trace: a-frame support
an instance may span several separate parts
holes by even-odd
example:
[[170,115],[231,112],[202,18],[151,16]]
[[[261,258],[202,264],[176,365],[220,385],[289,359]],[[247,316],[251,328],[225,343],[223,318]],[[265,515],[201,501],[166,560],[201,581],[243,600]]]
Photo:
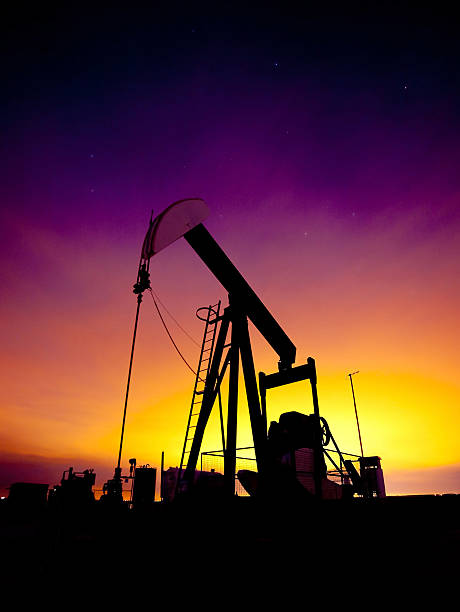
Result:
[[[248,320],[229,295],[230,306],[225,309],[222,317],[211,365],[204,390],[203,399],[187,464],[179,490],[186,490],[192,485],[206,426],[228,366],[230,367],[227,421],[227,439],[224,451],[224,468],[225,490],[230,497],[234,494],[234,483],[236,467],[237,421],[238,391],[238,383],[240,367],[240,360],[244,379],[258,472],[263,474],[265,464],[266,422],[263,417],[261,409],[248,326]],[[230,325],[231,323],[231,340],[227,343]],[[225,355],[225,348],[229,349]]]

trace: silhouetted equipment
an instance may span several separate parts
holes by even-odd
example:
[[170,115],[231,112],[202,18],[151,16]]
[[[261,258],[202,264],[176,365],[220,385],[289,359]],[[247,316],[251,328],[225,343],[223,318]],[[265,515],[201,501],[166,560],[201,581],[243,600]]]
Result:
[[[143,292],[151,289],[149,271],[151,257],[183,236],[228,293],[229,305],[221,312],[221,302],[197,309],[197,315],[205,324],[186,430],[179,467],[164,470],[164,452],[161,463],[161,501],[172,501],[177,494],[219,495],[234,496],[237,453],[237,415],[240,366],[242,371],[249,413],[257,470],[238,470],[239,481],[249,494],[264,497],[280,496],[287,499],[338,499],[352,497],[355,493],[366,498],[385,498],[385,485],[379,456],[364,457],[352,379],[353,373],[349,374],[352,390],[362,456],[341,453],[327,422],[319,413],[315,359],[308,357],[305,364],[295,366],[296,347],[263,303],[202,224],[209,211],[203,200],[196,198],[177,201],[151,221],[144,242],[133,292],[138,297],[130,356],[117,465],[113,477],[103,485],[102,503],[109,506],[128,507],[123,498],[123,481],[131,483],[131,505],[135,508],[148,508],[155,500],[156,469],[146,465],[137,467],[135,458],[129,459],[129,476],[122,476],[121,458],[136,337]],[[272,421],[267,432],[267,390],[302,381],[308,381],[312,393],[313,414],[307,414],[291,411],[280,415],[278,422]],[[64,472],[60,484],[50,492],[49,500],[63,507],[81,507],[94,501],[93,486],[96,480],[92,469],[75,473],[71,467]],[[218,399],[223,450],[206,454],[223,455],[224,473],[196,469],[205,430],[216,400]],[[248,326],[250,320],[278,356],[278,370],[270,375],[260,371],[257,381]],[[47,485],[16,483],[10,488],[9,503],[36,505],[46,500]],[[221,397],[221,385],[228,370],[229,378],[226,432],[224,425]],[[327,469],[326,458],[334,468]],[[237,457],[249,461],[249,457]]]
[[116,467],[115,470],[114,477],[105,482],[103,486],[101,501],[106,504],[115,505],[122,504],[123,502],[122,467]]
[[[323,441],[324,427],[320,418],[318,400],[315,361],[310,356],[305,365],[294,367],[296,348],[285,332],[202,224],[209,211],[203,200],[196,198],[175,202],[152,221],[143,243],[141,261],[145,267],[151,257],[179,238],[183,236],[227,291],[229,295],[229,305],[213,322],[220,325],[216,339],[212,338],[213,350],[206,368],[206,378],[196,422],[193,426],[194,434],[190,437],[190,411],[185,442],[191,441],[186,468],[177,485],[180,490],[187,490],[192,486],[204,432],[213,406],[218,396],[225,373],[229,368],[229,384],[226,443],[223,439],[224,453],[224,474],[227,494],[233,495],[236,464],[236,448],[238,383],[240,360],[244,379],[259,479],[258,491],[272,492],[272,482],[277,469],[270,455],[267,438],[266,389],[308,379],[311,387],[314,413],[309,417],[314,426],[310,427],[310,448],[313,454],[313,476],[315,497],[322,498],[323,470]],[[253,324],[279,356],[278,372],[268,375],[260,373],[258,389],[248,328],[248,320]],[[338,471],[343,472],[343,458],[337,467]],[[192,400],[192,409],[196,391],[196,387]],[[184,444],[181,469],[185,452]]]
[[363,485],[360,474],[357,470],[353,462],[349,459],[345,459],[344,462],[345,467],[350,477],[350,479],[353,485],[354,492],[360,495],[364,495],[364,490]]
[[134,508],[143,508],[151,506],[153,504],[155,497],[156,475],[156,469],[149,466],[142,466],[140,467],[136,467],[134,471],[132,503]]
[[136,283],[133,286],[133,292],[137,297],[137,304],[133,334],[126,389],[123,414],[117,465],[114,471],[114,476],[103,485],[103,500],[112,504],[119,504],[123,502],[123,497],[121,460],[127,409],[134,354],[135,345],[139,318],[140,306],[142,302],[143,292],[150,288],[149,266],[148,262],[143,262],[142,258],[139,264]]
[[[213,496],[218,495],[224,492],[224,476],[220,473],[211,470],[209,471],[195,470],[193,480],[193,491],[202,496]],[[163,500],[167,502],[173,501],[176,497],[177,485],[180,475],[180,469],[177,467],[171,467],[163,473]]]
[[[339,499],[353,494],[344,469],[338,466],[334,476],[342,478],[340,484],[329,479],[324,455],[326,451],[316,454],[314,450],[316,441],[320,439],[323,446],[327,446],[333,438],[326,420],[322,417],[318,420],[314,414],[308,415],[293,411],[280,415],[279,422],[273,421],[270,425],[267,441],[267,460],[272,478],[273,486],[277,492],[287,499],[317,496],[316,473],[320,476],[322,497],[326,499]],[[242,470],[238,472],[238,477],[242,485],[251,496],[257,494],[260,490],[259,475],[248,470]],[[342,453],[338,450],[339,456],[343,460]]]
[[367,498],[375,497],[382,498],[386,496],[383,474],[380,457],[373,456],[371,457],[362,457],[359,459],[360,467],[360,472],[362,484],[362,494]]
[[62,508],[72,508],[81,507],[95,502],[94,494],[92,489],[95,483],[96,475],[92,469],[88,469],[81,472],[75,472],[71,466],[69,469],[64,471],[59,485],[55,486],[50,492],[49,497],[50,504],[58,506]]
[[[344,491],[367,491],[376,489],[377,484],[369,484],[372,476],[362,473],[369,470],[376,483],[377,474],[375,466],[362,463],[359,476],[353,465],[348,469],[344,455],[338,447],[326,421],[319,414],[315,360],[309,356],[306,364],[295,367],[296,347],[263,303],[202,224],[209,212],[206,203],[198,198],[176,201],[150,222],[143,244],[134,292],[137,296],[137,306],[127,384],[117,468],[113,478],[104,485],[104,497],[115,502],[122,501],[122,477],[120,465],[127,406],[139,312],[143,292],[150,287],[149,267],[151,257],[183,236],[228,293],[229,305],[221,312],[220,303],[197,310],[205,325],[180,464],[174,473],[174,493],[200,489],[219,489],[223,481],[227,495],[234,496],[235,486],[238,391],[240,364],[244,380],[257,468],[257,481],[245,471],[249,489],[260,495],[273,495],[280,486],[288,492],[299,491],[317,497],[340,497]],[[267,437],[266,393],[269,389],[305,380],[310,382],[314,414],[306,415],[294,412],[281,415],[279,423],[272,423]],[[221,420],[222,450],[224,457],[224,480],[213,471],[209,477],[195,471],[206,426],[217,398]],[[278,371],[267,375],[261,372],[257,383],[248,326],[250,320],[278,356]],[[229,381],[226,434],[224,428],[220,390],[228,369]],[[162,467],[162,499],[169,499],[172,473],[165,472]],[[325,457],[334,465],[333,476],[340,480],[340,486],[327,478]],[[132,464],[129,478],[138,472]],[[331,441],[334,448],[326,448]]]
[[22,511],[23,510],[38,510],[46,505],[49,485],[47,484],[42,484],[18,482],[10,485],[7,501],[8,506],[16,510]]
[[[103,494],[101,498],[101,502],[106,505],[113,506],[119,506],[123,505],[130,506],[134,508],[145,508],[153,504],[155,498],[156,480],[156,468],[152,468],[148,464],[137,467],[137,460],[134,458],[129,458],[129,475],[122,475],[122,468],[115,468],[115,474],[114,478],[107,481],[103,486]],[[123,493],[123,482],[127,483],[131,482],[131,492],[129,500],[124,500]]]

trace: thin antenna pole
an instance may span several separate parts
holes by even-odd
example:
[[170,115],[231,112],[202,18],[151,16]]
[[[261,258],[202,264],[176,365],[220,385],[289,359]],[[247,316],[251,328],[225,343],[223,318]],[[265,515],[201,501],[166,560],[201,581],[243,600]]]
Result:
[[356,418],[358,432],[361,451],[361,456],[364,457],[362,442],[360,428],[358,416],[356,403],[353,384],[352,377],[354,375],[358,373],[360,371],[356,371],[352,373],[347,374],[349,375],[353,399]]

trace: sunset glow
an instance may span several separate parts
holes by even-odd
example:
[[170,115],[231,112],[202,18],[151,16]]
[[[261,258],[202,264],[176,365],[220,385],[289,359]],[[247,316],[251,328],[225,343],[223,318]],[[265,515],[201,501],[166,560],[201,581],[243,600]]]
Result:
[[[159,44],[150,63],[130,47],[120,71],[91,66],[89,50],[78,66],[72,65],[73,51],[65,47],[65,74],[56,78],[64,59],[46,59],[38,66],[29,47],[23,80],[11,74],[11,101],[3,141],[5,179],[2,184],[1,238],[2,330],[1,372],[0,489],[20,479],[55,484],[66,467],[95,468],[98,488],[112,473],[116,461],[136,300],[132,293],[142,244],[152,209],[156,215],[174,201],[188,197],[203,197],[211,211],[205,225],[297,346],[297,364],[316,358],[320,408],[342,450],[360,454],[348,373],[359,369],[354,381],[365,454],[380,455],[389,494],[460,491],[458,323],[460,304],[458,118],[449,86],[436,81],[437,69],[422,60],[405,73],[399,60],[389,59],[386,67],[349,66],[345,52],[333,60],[321,55],[319,43],[311,61],[280,35],[276,52],[262,41],[256,49],[243,37],[234,45],[222,39],[223,25],[210,28],[203,22],[194,41],[190,26],[187,39],[168,52]],[[162,450],[168,467],[179,463],[194,378],[173,350],[147,293],[142,304],[123,454],[125,468],[129,457],[159,467]],[[181,325],[200,343],[203,325],[194,315],[197,307],[228,299],[225,292],[183,238],[151,259],[151,286]],[[269,420],[288,410],[312,411],[309,385],[299,383],[268,392]],[[256,370],[271,373],[277,370],[277,356],[252,327]],[[192,365],[198,360],[198,347],[164,314],[174,338]],[[246,404],[241,394],[238,446],[251,445]],[[204,440],[203,451],[220,448],[217,411]],[[98,58],[106,57],[95,33],[88,44]],[[28,98],[16,100],[27,81]]]

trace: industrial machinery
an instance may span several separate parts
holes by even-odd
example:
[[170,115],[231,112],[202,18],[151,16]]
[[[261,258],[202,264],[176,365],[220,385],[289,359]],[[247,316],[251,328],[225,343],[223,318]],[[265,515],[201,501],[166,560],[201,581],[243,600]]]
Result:
[[123,482],[131,484],[129,504],[136,509],[149,507],[153,503],[155,498],[156,478],[156,468],[150,467],[149,464],[137,467],[137,462],[134,457],[129,460],[130,467],[128,475],[123,476],[121,468],[116,468],[114,477],[103,484],[103,494],[100,501],[106,505],[119,505],[124,503],[123,494]]
[[132,492],[132,504],[134,509],[147,508],[153,504],[155,496],[156,480],[156,469],[151,467],[148,465],[143,465],[145,466],[136,467],[134,471],[133,487]]
[[[193,488],[200,496],[219,495],[224,489],[224,477],[221,473],[217,472],[213,469],[209,471],[199,470],[195,470],[193,484]],[[167,502],[171,502],[175,499],[178,489],[178,485],[182,471],[179,467],[170,467],[162,473],[162,499]]]
[[[194,198],[175,202],[151,221],[143,244],[137,284],[133,287],[139,298],[144,290],[150,288],[149,267],[152,256],[183,236],[228,293],[229,304],[221,313],[220,304],[209,306],[195,386],[177,483],[177,492],[182,493],[192,491],[195,481],[195,473],[206,426],[219,393],[225,374],[229,370],[229,382],[226,435],[222,432],[224,459],[224,489],[229,496],[234,496],[236,458],[238,384],[240,365],[243,374],[258,473],[243,473],[238,475],[248,493],[271,497],[281,486],[288,496],[300,490],[318,499],[351,495],[355,492],[369,496],[382,494],[382,488],[377,485],[381,472],[377,479],[363,478],[374,464],[369,458],[362,458],[360,473],[355,469],[351,460],[345,458],[338,447],[324,418],[320,416],[319,409],[315,360],[309,356],[305,364],[295,366],[296,347],[263,303],[202,224],[209,212],[204,200]],[[310,416],[294,412],[283,414],[278,423],[272,423],[267,434],[266,392],[270,389],[304,380],[310,382],[313,412]],[[278,370],[270,374],[260,373],[257,381],[247,321],[252,322],[278,356]],[[326,477],[325,455],[331,461],[340,484],[334,483]],[[324,448],[333,440],[335,458]],[[204,387],[198,389],[200,379]]]
[[95,500],[92,488],[95,483],[96,475],[92,469],[87,469],[82,472],[75,472],[72,467],[64,471],[59,485],[54,486],[49,493],[48,499],[50,506],[62,508],[76,508],[91,505]]
[[9,490],[9,495],[6,501],[8,506],[16,510],[31,510],[33,511],[45,507],[47,501],[48,489],[48,484],[42,484],[18,482],[10,485]]

